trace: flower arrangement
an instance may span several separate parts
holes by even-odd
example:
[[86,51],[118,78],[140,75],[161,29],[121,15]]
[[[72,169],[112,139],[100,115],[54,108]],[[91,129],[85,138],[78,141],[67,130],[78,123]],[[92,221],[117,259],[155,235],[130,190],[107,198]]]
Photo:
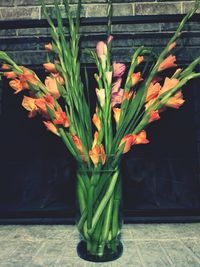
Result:
[[[146,132],[147,125],[161,118],[163,112],[170,108],[179,109],[184,103],[182,88],[189,80],[200,77],[200,73],[195,72],[195,68],[200,62],[200,56],[184,69],[177,67],[176,56],[172,54],[182,30],[185,24],[195,12],[199,4],[198,0],[190,12],[186,15],[160,55],[156,59],[152,51],[142,46],[135,50],[128,68],[125,64],[112,61],[112,47],[113,37],[109,34],[106,41],[99,41],[96,46],[96,51],[89,52],[96,64],[97,72],[94,76],[96,83],[96,110],[91,110],[86,96],[87,94],[80,76],[79,47],[79,34],[81,1],[78,2],[77,15],[75,20],[69,10],[69,1],[64,0],[65,12],[68,23],[68,28],[70,36],[70,40],[65,39],[65,28],[58,3],[55,1],[57,28],[48,13],[45,5],[42,1],[43,11],[51,29],[52,42],[45,46],[46,50],[53,55],[53,60],[46,62],[43,66],[48,74],[43,83],[34,71],[22,66],[18,66],[5,52],[0,51],[0,58],[3,63],[1,75],[9,79],[9,84],[16,94],[25,92],[22,103],[23,107],[29,112],[28,117],[32,118],[37,115],[41,115],[45,127],[60,138],[78,163],[77,182],[77,194],[79,205],[79,218],[77,224],[79,230],[85,241],[86,254],[91,256],[90,260],[105,260],[105,254],[111,251],[114,259],[121,248],[118,237],[120,232],[119,208],[121,199],[121,181],[119,173],[119,164],[122,154],[126,153],[136,145],[149,143]],[[165,72],[169,69],[173,69],[173,74],[167,78]]]

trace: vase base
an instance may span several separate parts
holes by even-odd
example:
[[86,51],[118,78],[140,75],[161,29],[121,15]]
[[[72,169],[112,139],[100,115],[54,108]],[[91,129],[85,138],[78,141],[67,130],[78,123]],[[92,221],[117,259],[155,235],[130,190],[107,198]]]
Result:
[[87,261],[96,262],[106,262],[115,260],[121,257],[123,250],[123,246],[120,240],[116,248],[116,251],[112,251],[111,249],[107,249],[106,254],[101,256],[97,255],[94,255],[90,254],[87,250],[87,246],[85,241],[81,240],[77,246],[77,253],[79,257]]

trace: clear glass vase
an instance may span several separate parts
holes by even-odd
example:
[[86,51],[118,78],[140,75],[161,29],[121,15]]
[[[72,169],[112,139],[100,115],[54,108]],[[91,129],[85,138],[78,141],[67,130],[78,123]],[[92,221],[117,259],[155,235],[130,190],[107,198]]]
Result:
[[81,240],[77,247],[77,252],[80,257],[88,261],[99,262],[105,262],[115,260],[121,256],[123,249],[120,239],[121,235],[122,219],[121,197],[122,193],[121,179],[121,175],[119,166],[112,167],[108,166],[102,167],[97,167],[90,169],[81,164],[78,166],[77,173],[77,205],[78,209],[76,221],[78,229],[80,234]]

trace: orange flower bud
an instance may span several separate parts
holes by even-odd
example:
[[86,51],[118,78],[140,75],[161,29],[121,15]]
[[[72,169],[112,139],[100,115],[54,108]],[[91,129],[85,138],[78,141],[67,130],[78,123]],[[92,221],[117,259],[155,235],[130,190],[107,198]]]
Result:
[[168,91],[174,88],[179,82],[179,80],[175,78],[172,78],[166,77],[163,85],[159,93],[159,95],[160,95],[166,92],[167,91]]
[[49,51],[52,51],[53,49],[52,44],[50,43],[46,44],[45,45],[45,49]]
[[55,64],[48,62],[50,63],[44,63],[43,66],[45,69],[46,70],[51,73],[57,73],[57,70]]
[[129,134],[124,137],[122,139],[120,143],[119,148],[125,143],[124,149],[123,150],[123,154],[128,152],[131,148],[132,144],[133,145],[135,141],[135,135],[131,134]]
[[133,73],[132,76],[132,86],[135,86],[138,82],[142,80],[141,77],[141,73],[139,72],[135,73]]
[[13,79],[17,77],[17,76],[14,71],[10,71],[8,72],[4,72],[3,75],[4,76],[8,79]]
[[98,130],[99,132],[101,129],[101,123],[100,119],[96,113],[93,115],[93,116],[92,120],[94,124]]
[[22,85],[22,84],[19,79],[13,79],[15,80],[11,80],[9,83],[10,87],[15,90],[15,94],[16,94],[23,90],[24,89]]
[[141,132],[136,135],[136,138],[134,143],[137,144],[145,144],[149,143],[149,141],[146,137],[146,131],[142,130]]
[[174,108],[177,109],[182,105],[184,105],[182,104],[186,101],[183,99],[183,95],[181,91],[177,92],[174,96],[169,98],[169,100],[164,104],[168,107]]
[[57,80],[54,78],[48,76],[47,78],[46,76],[45,83],[45,84],[49,93],[54,97],[56,98],[56,99],[60,97],[60,95],[57,84]]
[[62,125],[66,128],[70,127],[69,126],[69,122],[65,112],[61,111],[55,111],[55,113],[54,113],[56,118],[53,120],[54,123],[60,125]]
[[56,127],[52,122],[48,121],[43,121],[43,122],[47,129],[48,130],[57,135],[60,136],[60,133],[59,135],[58,131]]
[[176,57],[174,56],[170,55],[165,59],[163,61],[163,63],[162,61],[158,69],[159,72],[172,67],[176,67],[177,65],[176,63],[175,65]]
[[114,118],[116,122],[117,125],[118,123],[120,118],[121,110],[120,108],[113,108],[114,116]]
[[143,63],[144,57],[143,56],[138,56],[137,58],[138,66],[142,61]]
[[147,91],[146,102],[147,102],[157,97],[160,91],[161,87],[162,86],[158,83],[154,83],[156,84],[151,83]]
[[95,145],[89,152],[90,157],[94,165],[95,165],[96,167],[100,160],[103,166],[104,165],[106,160],[106,157],[103,145],[102,144],[100,145]]
[[149,123],[157,120],[160,119],[159,112],[156,110],[151,110],[150,113],[150,118]]

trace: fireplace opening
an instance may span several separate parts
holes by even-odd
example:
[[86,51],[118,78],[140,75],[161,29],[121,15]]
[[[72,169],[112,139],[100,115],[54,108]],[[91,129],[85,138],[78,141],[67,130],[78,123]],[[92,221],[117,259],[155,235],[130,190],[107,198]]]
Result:
[[[183,217],[191,221],[200,216],[200,181],[199,168],[200,160],[199,156],[200,128],[200,92],[198,86],[199,80],[188,83],[184,91],[186,102],[179,110],[169,110],[161,115],[161,119],[151,124],[147,129],[148,138],[151,142],[147,145],[135,146],[129,153],[124,156],[122,162],[123,184],[123,201],[125,221],[145,221],[173,221],[176,217],[180,222]],[[3,79],[2,84],[1,112],[0,117],[1,126],[0,137],[0,157],[1,161],[0,176],[0,209],[1,219],[11,222],[19,219],[26,221],[27,219],[33,223],[37,219],[41,221],[48,220],[62,222],[73,222],[75,214],[75,164],[73,159],[67,151],[59,138],[48,132],[43,125],[40,117],[29,119],[26,111],[21,107],[22,95],[14,95],[12,90],[8,86],[8,82]],[[93,76],[95,68],[89,67],[88,72],[91,87],[90,97],[94,98],[95,86]],[[44,72],[37,70],[39,76],[44,77]]]

